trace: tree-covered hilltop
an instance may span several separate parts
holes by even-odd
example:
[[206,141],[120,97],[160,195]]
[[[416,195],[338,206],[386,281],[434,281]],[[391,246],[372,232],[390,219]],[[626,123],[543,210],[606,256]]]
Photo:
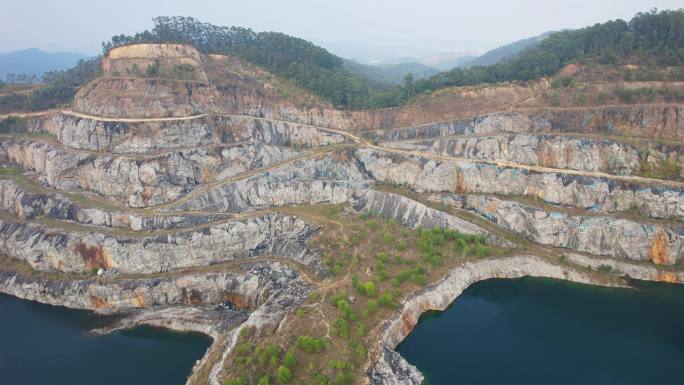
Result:
[[363,106],[370,94],[374,91],[372,83],[363,77],[354,75],[344,68],[342,59],[308,41],[277,32],[255,32],[247,28],[217,26],[199,21],[191,17],[158,17],[154,19],[154,28],[131,36],[123,35],[114,36],[110,41],[102,44],[105,54],[114,47],[138,43],[180,43],[192,45],[203,53],[229,53],[262,67],[277,75],[287,79],[312,92],[328,99],[337,107],[344,108]]
[[[616,20],[576,30],[553,33],[541,42],[523,50],[516,55],[496,64],[456,69],[418,80],[408,73],[402,85],[394,86],[383,84],[345,66],[344,60],[308,41],[277,32],[255,32],[247,28],[217,26],[186,17],[158,17],[154,19],[154,28],[131,36],[119,35],[102,44],[105,54],[114,47],[138,43],[180,43],[192,45],[204,53],[229,53],[259,66],[312,92],[329,100],[335,107],[349,109],[363,109],[402,105],[416,95],[448,87],[531,80],[554,75],[571,62],[594,61],[605,64],[634,62],[650,64],[681,66],[684,62],[684,10],[640,13],[629,21]],[[47,73],[43,80],[44,86],[27,93],[11,93],[0,96],[0,112],[37,110],[50,108],[70,102],[78,87],[99,74],[100,68],[99,57],[79,62],[73,69]]]
[[576,30],[553,33],[538,44],[523,50],[513,57],[492,65],[459,68],[415,81],[412,76],[407,76],[403,85],[388,88],[348,70],[342,59],[307,41],[281,33],[269,32],[255,32],[246,28],[217,26],[186,17],[158,17],[154,19],[154,29],[131,36],[120,35],[103,44],[104,53],[117,46],[144,42],[189,44],[206,53],[228,53],[233,54],[289,80],[314,93],[324,97],[340,108],[371,108],[401,105],[415,95],[447,87],[511,81],[526,81],[556,74],[564,66],[570,63],[587,60],[595,60],[601,63],[613,63],[635,61],[664,65],[681,65],[684,61],[684,10],[639,13],[630,21],[616,20]]
[[79,88],[88,81],[100,75],[101,73],[101,57],[96,57],[92,58],[79,60],[73,68],[65,70],[49,71],[44,73],[42,77],[42,86],[28,92],[10,92],[0,96],[0,113],[4,113],[24,111],[38,111],[52,108],[70,103]]
[[513,57],[493,65],[472,67],[467,69],[459,68],[414,82],[410,82],[389,92],[373,95],[369,104],[376,106],[389,106],[402,104],[414,95],[447,87],[464,86],[511,81],[526,81],[557,74],[565,65],[576,62],[593,60],[605,64],[631,62],[662,65],[672,65],[681,66],[684,62],[684,10],[658,12],[654,11],[638,14],[628,22],[623,20],[616,20],[576,30],[558,32],[550,35],[538,44],[523,50]]

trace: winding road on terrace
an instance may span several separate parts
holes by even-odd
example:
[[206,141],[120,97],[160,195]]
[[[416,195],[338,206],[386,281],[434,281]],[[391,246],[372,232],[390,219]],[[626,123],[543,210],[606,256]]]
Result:
[[[301,126],[341,135],[362,146],[386,152],[433,159],[443,161],[452,161],[458,163],[474,163],[494,165],[499,167],[519,169],[542,173],[557,173],[608,179],[629,182],[684,188],[684,182],[670,181],[630,175],[616,175],[600,172],[574,170],[522,164],[514,162],[502,160],[472,159],[447,156],[417,151],[405,150],[376,145],[361,137],[346,131],[323,127],[301,124]],[[218,114],[204,114],[180,117],[162,118],[116,118],[95,116],[72,111],[61,111],[65,114],[84,119],[112,122],[143,122],[176,121],[190,120],[208,116],[239,117],[248,117],[263,121],[272,122],[293,123],[285,121],[244,115]],[[242,175],[238,178],[233,178],[225,183],[240,179],[302,159],[325,151],[325,150],[310,153],[270,166],[265,169],[257,169],[247,175]],[[223,181],[203,189],[194,191],[179,200],[186,201],[214,187],[222,185]],[[176,205],[175,201],[159,207]]]

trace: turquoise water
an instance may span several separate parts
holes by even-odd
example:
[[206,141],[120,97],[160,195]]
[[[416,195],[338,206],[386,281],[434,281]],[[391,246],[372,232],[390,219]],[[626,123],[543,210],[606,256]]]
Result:
[[203,356],[211,341],[210,337],[193,333],[176,333],[164,330],[144,327],[97,337],[88,333],[92,328],[104,326],[113,320],[110,318],[97,316],[89,312],[49,306],[0,295],[0,385],[184,385],[195,361]]
[[432,312],[423,316],[415,329],[398,348],[399,352],[426,375],[429,385],[463,384],[470,385],[513,384],[576,385],[684,385],[684,286],[638,283],[637,290],[605,288],[544,279],[524,278],[513,280],[489,280],[472,285],[443,313]]

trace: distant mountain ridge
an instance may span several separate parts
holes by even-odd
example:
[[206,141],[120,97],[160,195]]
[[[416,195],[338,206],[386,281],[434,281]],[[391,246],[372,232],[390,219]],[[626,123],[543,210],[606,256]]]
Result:
[[63,52],[48,52],[35,48],[21,50],[7,53],[0,53],[0,79],[5,79],[8,73],[17,74],[35,74],[39,79],[43,73],[48,71],[61,70],[65,70],[73,67],[79,61],[87,56],[79,53]]
[[437,62],[436,62],[430,64],[441,71],[446,71],[462,66],[467,63],[477,58],[477,56],[467,55],[463,56],[459,56],[449,59]]
[[372,81],[394,85],[402,84],[404,77],[411,72],[415,80],[429,77],[437,74],[439,70],[417,62],[406,62],[391,64],[365,65],[352,60],[344,59],[344,68],[351,73],[368,79]]
[[473,58],[470,60],[462,62],[457,65],[458,67],[467,68],[475,66],[482,66],[495,64],[503,60],[511,57],[517,54],[524,49],[538,44],[556,31],[549,31],[539,35],[510,43],[491,50],[478,57]]

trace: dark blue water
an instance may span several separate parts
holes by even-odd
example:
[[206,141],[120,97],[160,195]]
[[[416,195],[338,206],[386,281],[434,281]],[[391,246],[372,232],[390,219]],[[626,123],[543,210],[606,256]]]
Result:
[[184,384],[196,360],[201,358],[210,344],[212,339],[200,334],[190,333],[176,333],[159,329],[143,327],[96,337],[87,332],[93,328],[106,325],[112,319],[94,315],[89,312],[72,310],[44,305],[0,295],[0,385],[180,385]]
[[467,385],[518,384],[571,385],[684,385],[684,286],[638,283],[636,290],[604,288],[543,279],[524,278],[515,280],[491,280],[478,283],[469,288],[443,313],[431,313],[424,315],[416,328],[399,347],[398,351],[425,374],[429,385],[462,384]]

